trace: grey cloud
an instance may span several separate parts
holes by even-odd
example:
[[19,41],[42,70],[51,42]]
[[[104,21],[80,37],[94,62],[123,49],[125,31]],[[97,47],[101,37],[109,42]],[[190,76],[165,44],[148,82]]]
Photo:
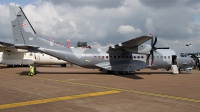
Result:
[[151,7],[156,9],[160,9],[173,7],[182,6],[186,7],[189,6],[189,7],[191,6],[195,6],[200,3],[200,1],[198,0],[140,0],[141,3],[148,7]]
[[60,5],[65,4],[70,4],[70,6],[74,7],[89,6],[94,6],[100,8],[114,8],[120,6],[121,4],[124,0],[43,0],[46,1],[50,1],[54,4]]
[[174,5],[179,1],[177,0],[140,0],[141,3],[149,7],[158,8],[163,8],[170,7]]
[[185,3],[186,4],[190,6],[191,5],[195,5],[199,3],[200,3],[200,1],[198,0],[186,0]]
[[[169,46],[172,48],[181,48],[182,42],[187,40],[188,41],[193,40],[190,44],[200,47],[195,40],[199,40],[200,29],[200,25],[194,23],[194,17],[200,13],[200,10],[196,10],[197,6],[200,5],[197,1],[195,2],[184,1],[181,5],[179,0],[169,1],[153,0],[151,1],[140,0],[142,1],[134,0],[126,0],[127,3],[121,4],[122,0],[118,0],[115,4],[110,4],[110,1],[101,1],[97,0],[91,1],[72,1],[50,0],[53,2],[49,2],[46,0],[46,2],[41,1],[39,4],[33,5],[27,5],[23,8],[26,14],[33,26],[39,36],[46,39],[53,38],[57,41],[59,41],[66,46],[67,37],[71,39],[72,46],[75,46],[77,41],[87,41],[89,45],[99,46],[99,44],[103,46],[110,44],[115,44],[126,41],[133,38],[143,35],[147,35],[151,32],[159,38],[157,46]],[[2,36],[0,38],[8,37],[12,39],[12,35],[9,17],[1,17],[0,13],[0,20],[8,20],[4,22],[0,22],[0,32]],[[136,29],[140,29],[142,33],[138,34],[133,32],[131,33],[121,33],[117,31],[120,26],[131,26]],[[5,10],[0,7],[1,12],[5,12]],[[105,4],[108,3],[107,6],[101,4]],[[152,1],[156,1],[153,4]],[[156,10],[157,7],[160,10]],[[186,7],[186,2],[188,3]],[[93,45],[96,43],[98,45]],[[7,28],[10,26],[10,29]]]

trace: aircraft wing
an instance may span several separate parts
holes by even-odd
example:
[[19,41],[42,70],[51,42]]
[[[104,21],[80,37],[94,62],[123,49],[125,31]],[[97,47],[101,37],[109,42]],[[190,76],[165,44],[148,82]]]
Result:
[[14,46],[14,44],[5,42],[0,41],[0,47],[9,47]]
[[152,36],[140,36],[142,37],[137,37],[133,39],[120,43],[113,46],[110,47],[114,49],[129,48],[133,48],[138,46],[142,44],[152,38]]
[[15,48],[14,45],[14,44],[0,41],[0,52],[6,52],[4,51],[9,52],[29,52],[27,50],[19,49]]

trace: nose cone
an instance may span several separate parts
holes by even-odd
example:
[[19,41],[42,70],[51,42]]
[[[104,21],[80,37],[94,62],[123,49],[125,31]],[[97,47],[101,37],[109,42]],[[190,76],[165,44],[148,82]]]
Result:
[[195,65],[195,61],[190,57],[186,57],[189,58],[186,60],[190,60],[188,62],[190,66],[194,66]]
[[186,68],[194,66],[195,64],[194,60],[190,57],[180,57],[179,60],[179,67],[182,68]]

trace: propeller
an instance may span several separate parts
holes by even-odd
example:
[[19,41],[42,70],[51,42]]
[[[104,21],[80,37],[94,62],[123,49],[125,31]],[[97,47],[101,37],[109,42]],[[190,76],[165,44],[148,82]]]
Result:
[[151,48],[150,53],[147,57],[147,61],[151,55],[152,60],[151,61],[151,66],[153,64],[154,56],[154,51],[155,53],[157,49],[169,49],[169,47],[161,47],[159,48],[155,47],[155,46],[157,42],[157,37],[155,35],[155,41],[154,38],[152,35],[151,44]]

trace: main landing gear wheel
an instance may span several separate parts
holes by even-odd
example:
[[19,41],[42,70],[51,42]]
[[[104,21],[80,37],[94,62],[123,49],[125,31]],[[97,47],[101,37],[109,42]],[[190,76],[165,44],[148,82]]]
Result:
[[122,74],[123,75],[127,75],[129,73],[127,71],[123,71]]
[[117,75],[125,75],[129,72],[125,71],[114,71],[114,74]]
[[116,71],[114,71],[115,76],[116,75],[120,75],[120,72]]

